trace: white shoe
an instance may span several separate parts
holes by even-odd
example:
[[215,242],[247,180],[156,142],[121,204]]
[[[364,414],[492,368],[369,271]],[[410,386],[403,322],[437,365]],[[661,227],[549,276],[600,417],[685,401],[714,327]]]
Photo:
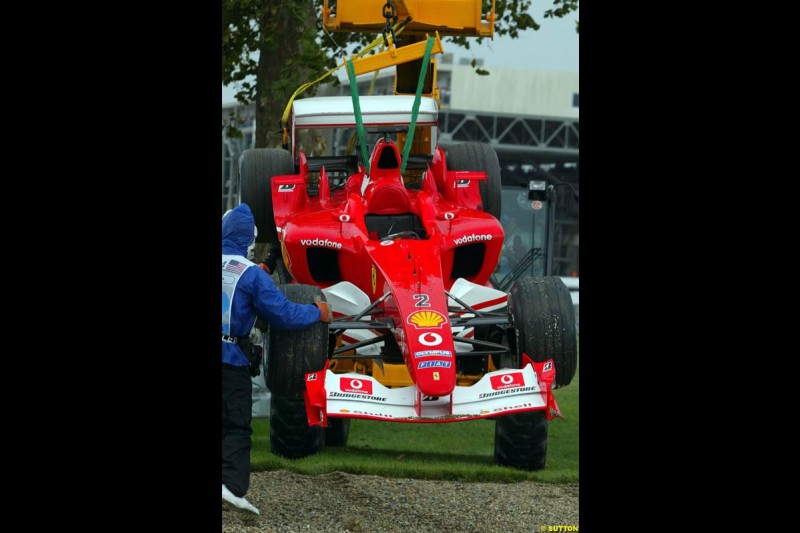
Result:
[[237,497],[222,483],[222,500],[229,503],[231,505],[238,511],[242,511],[252,513],[256,515],[260,515],[260,511],[254,506],[244,497]]

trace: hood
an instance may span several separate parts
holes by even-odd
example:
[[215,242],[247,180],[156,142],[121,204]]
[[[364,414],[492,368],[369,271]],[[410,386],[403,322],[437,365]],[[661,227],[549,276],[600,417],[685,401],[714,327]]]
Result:
[[226,214],[222,220],[222,245],[223,253],[235,253],[243,256],[247,256],[247,249],[255,240],[254,235],[255,227],[254,218],[248,204],[240,204]]

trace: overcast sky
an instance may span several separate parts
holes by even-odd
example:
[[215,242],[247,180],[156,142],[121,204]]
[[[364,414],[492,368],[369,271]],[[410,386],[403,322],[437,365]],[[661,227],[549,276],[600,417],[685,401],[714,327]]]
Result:
[[[532,0],[531,14],[540,25],[539,31],[529,30],[519,34],[517,39],[495,36],[494,40],[485,39],[481,45],[472,40],[470,50],[448,43],[443,39],[444,53],[454,53],[453,63],[458,64],[461,57],[483,59],[485,68],[496,67],[520,68],[572,72],[579,72],[579,35],[575,30],[575,21],[580,19],[578,11],[560,19],[544,19],[543,12],[552,7],[552,0]],[[222,86],[222,103],[234,102],[235,89]]]

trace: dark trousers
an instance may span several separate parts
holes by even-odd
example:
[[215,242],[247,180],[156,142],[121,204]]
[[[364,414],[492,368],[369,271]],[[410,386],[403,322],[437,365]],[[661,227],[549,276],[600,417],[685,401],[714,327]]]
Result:
[[251,439],[252,395],[252,389],[251,378],[247,367],[237,367],[223,363],[222,368],[222,482],[234,495],[239,497],[244,496],[249,487]]

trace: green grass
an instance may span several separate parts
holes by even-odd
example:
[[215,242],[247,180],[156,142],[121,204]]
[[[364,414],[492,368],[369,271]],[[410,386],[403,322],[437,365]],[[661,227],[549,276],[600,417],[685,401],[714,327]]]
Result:
[[392,477],[500,482],[533,481],[563,483],[578,481],[579,389],[579,371],[568,387],[554,391],[564,419],[554,419],[549,424],[547,468],[534,473],[493,465],[494,421],[480,420],[451,423],[401,423],[352,419],[347,447],[340,448],[326,447],[320,454],[297,460],[289,460],[271,454],[269,450],[269,419],[253,420],[253,448],[251,454],[252,467],[254,471],[283,469],[304,474],[321,474],[336,471]]

